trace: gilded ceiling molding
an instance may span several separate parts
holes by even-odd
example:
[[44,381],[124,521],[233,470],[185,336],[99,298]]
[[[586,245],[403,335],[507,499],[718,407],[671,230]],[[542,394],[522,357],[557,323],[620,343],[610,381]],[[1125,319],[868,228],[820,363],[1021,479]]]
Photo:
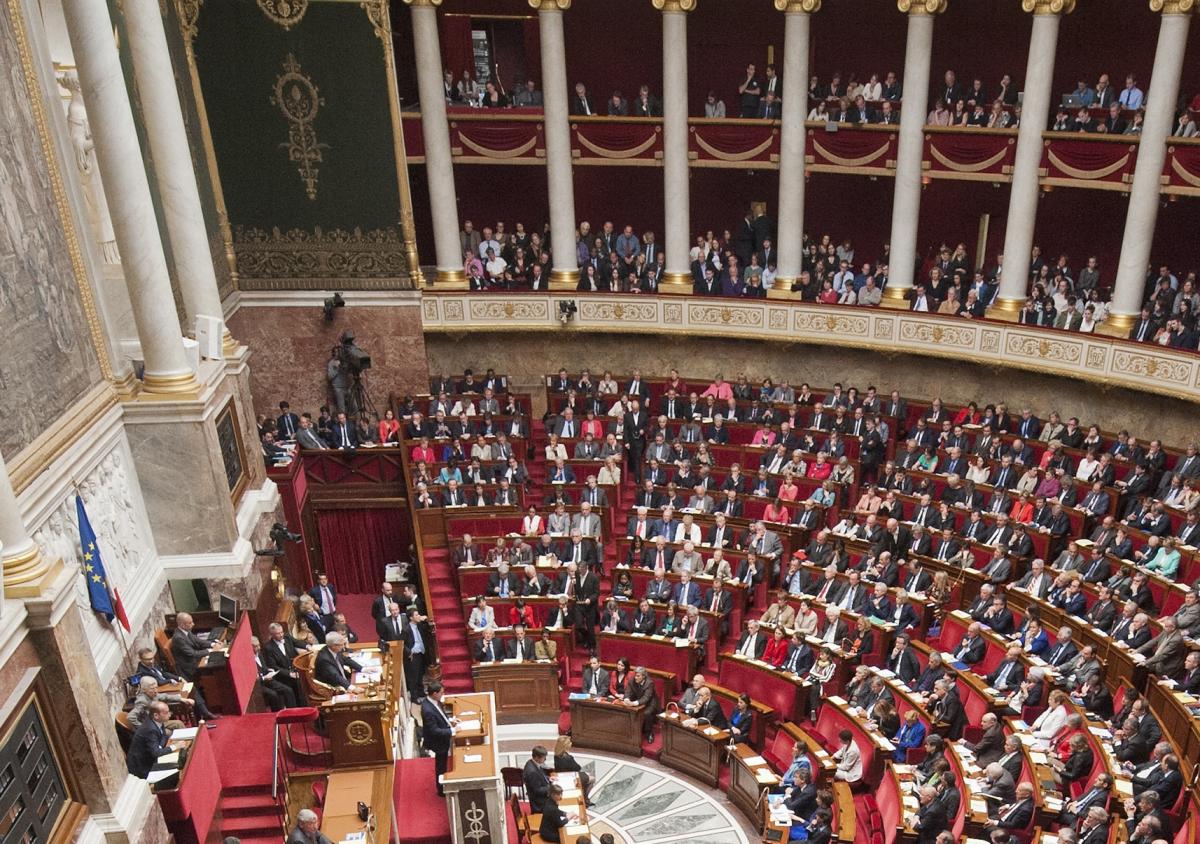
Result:
[[540,11],[565,11],[571,7],[571,0],[529,0],[529,5],[534,9]]
[[1073,12],[1076,5],[1076,0],[1022,0],[1022,7],[1025,12],[1037,15],[1065,15]]
[[651,0],[652,4],[657,10],[667,12],[689,12],[694,10],[697,4],[697,0]]
[[800,13],[811,14],[820,11],[822,0],[774,0],[774,6],[777,11],[788,13]]
[[948,0],[897,0],[897,4],[899,11],[906,14],[919,15],[935,15],[943,13],[946,9],[948,5]]
[[305,15],[309,4],[309,0],[257,0],[257,5],[270,20],[287,30],[299,23]]
[[359,6],[364,9],[377,37],[383,42],[385,51],[389,48],[391,42],[387,12],[387,0],[363,0]]
[[1150,9],[1154,12],[1160,12],[1165,15],[1169,14],[1174,15],[1189,14],[1200,9],[1196,0],[1150,0]]
[[324,289],[335,283],[348,289],[396,289],[410,287],[406,239],[396,228],[364,230],[358,228],[347,230],[337,228],[327,231],[318,226],[314,230],[292,229],[285,232],[276,227],[271,230],[238,227],[234,235],[241,289],[263,290]]

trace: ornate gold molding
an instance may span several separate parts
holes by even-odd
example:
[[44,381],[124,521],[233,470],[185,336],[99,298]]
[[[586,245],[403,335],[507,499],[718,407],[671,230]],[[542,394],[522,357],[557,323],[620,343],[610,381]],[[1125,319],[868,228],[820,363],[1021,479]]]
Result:
[[946,9],[948,5],[948,0],[897,0],[897,4],[899,11],[906,14],[921,15],[935,15],[943,13]]
[[689,12],[694,10],[697,4],[697,0],[651,0],[653,6],[656,10],[667,12]]
[[329,145],[318,141],[313,124],[324,101],[310,77],[303,73],[293,54],[288,52],[283,64],[284,73],[276,77],[271,103],[281,109],[289,124],[287,148],[289,161],[295,162],[309,200],[317,199],[318,168],[314,165],[323,161],[323,151],[329,149]]
[[1065,15],[1073,12],[1076,5],[1076,0],[1022,0],[1022,8],[1025,12],[1040,15],[1054,14],[1059,15]]
[[318,227],[311,232],[295,228],[283,233],[278,227],[268,231],[257,228],[239,228],[235,232],[235,244],[241,289],[273,290],[278,289],[326,289],[335,283],[348,289],[395,289],[405,286],[410,272],[405,241],[398,230],[392,227],[367,231],[336,229],[327,232]]
[[802,13],[811,14],[820,11],[822,0],[774,0],[774,6],[777,11],[788,13]]
[[287,30],[299,23],[305,15],[309,4],[309,0],[257,0],[257,5],[270,20]]
[[194,39],[198,32],[198,19],[203,0],[176,0],[176,7],[184,40],[189,56],[189,62],[194,65],[191,59],[191,50]]
[[46,114],[38,74],[33,62],[22,4],[17,0],[8,0],[8,8],[25,86],[51,186],[52,197],[61,224],[89,335],[101,374],[107,380],[113,379],[113,369],[109,354],[108,342],[100,317],[78,234],[76,230],[72,208],[67,195],[57,153]]
[[436,7],[441,5],[442,0],[402,0],[406,5],[415,6],[431,6]]
[[1197,4],[1197,0],[1150,0],[1150,9],[1154,12],[1160,12],[1165,15],[1177,15],[1188,14],[1200,9],[1200,5]]
[[570,8],[571,0],[529,0],[529,5],[534,9],[540,11],[565,11]]

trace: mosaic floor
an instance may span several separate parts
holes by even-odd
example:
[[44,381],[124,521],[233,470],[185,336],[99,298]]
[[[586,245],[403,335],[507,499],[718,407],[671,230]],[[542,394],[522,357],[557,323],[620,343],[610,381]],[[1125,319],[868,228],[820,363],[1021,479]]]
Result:
[[[658,767],[638,762],[576,751],[574,755],[593,779],[591,796],[595,806],[589,810],[589,819],[594,841],[603,833],[612,833],[617,842],[628,844],[750,844],[740,819],[718,803],[714,794]],[[500,753],[502,765],[521,767],[528,758],[528,753]]]

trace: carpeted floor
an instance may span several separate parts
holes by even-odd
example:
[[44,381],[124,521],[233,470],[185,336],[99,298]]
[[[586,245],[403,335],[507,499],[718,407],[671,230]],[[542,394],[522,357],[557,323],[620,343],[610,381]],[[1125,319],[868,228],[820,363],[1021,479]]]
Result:
[[[431,756],[397,761],[394,783],[394,800],[398,822],[399,839],[402,844],[448,844],[451,840],[450,826],[444,798],[438,796],[436,789],[434,760]],[[421,807],[421,811],[413,811],[414,807]]]
[[[273,768],[275,715],[271,712],[222,717],[210,733],[216,757],[224,763],[220,767],[222,786],[226,788],[270,784]],[[237,764],[228,764],[235,760]]]
[[347,624],[358,636],[360,642],[374,642],[377,638],[374,620],[371,615],[371,606],[376,593],[369,594],[342,594],[338,596],[337,607],[346,617]]

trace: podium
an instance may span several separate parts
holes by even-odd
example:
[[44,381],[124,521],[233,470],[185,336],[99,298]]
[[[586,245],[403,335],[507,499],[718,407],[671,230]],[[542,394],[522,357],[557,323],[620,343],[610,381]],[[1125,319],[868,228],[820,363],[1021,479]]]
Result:
[[390,729],[390,720],[387,714],[388,704],[385,699],[376,698],[326,704],[322,706],[331,746],[333,768],[362,767],[384,764],[392,760]]
[[661,763],[694,777],[714,787],[718,785],[720,767],[729,737],[728,731],[703,726],[693,727],[685,726],[677,712],[659,714],[663,730],[663,748],[659,758]]
[[508,844],[505,795],[496,740],[495,697],[489,693],[447,695],[444,699],[445,704],[460,723],[454,734],[449,769],[442,779],[453,844],[478,844],[485,841],[494,844]]
[[472,675],[475,691],[481,693],[490,692],[495,695],[496,719],[499,724],[538,722],[556,723],[560,712],[557,663],[524,661],[520,663],[505,661],[472,665]]
[[572,741],[577,747],[604,750],[640,757],[642,753],[643,720],[645,712],[645,705],[634,706],[592,698],[570,700],[571,728]]

